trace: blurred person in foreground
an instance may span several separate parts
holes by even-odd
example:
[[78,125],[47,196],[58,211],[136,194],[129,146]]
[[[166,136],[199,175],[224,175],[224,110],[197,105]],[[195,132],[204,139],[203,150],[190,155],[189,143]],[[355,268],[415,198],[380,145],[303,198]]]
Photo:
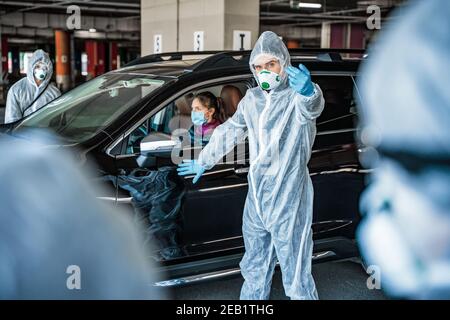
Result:
[[[51,144],[51,142],[36,132],[34,136],[37,141],[30,142],[0,135],[0,154],[8,155],[0,159],[0,299],[159,299],[164,297],[163,293],[151,286],[155,279],[152,273],[153,267],[147,259],[148,252],[141,245],[140,233],[128,218],[113,207],[107,207],[94,198],[95,191],[76,168],[75,161],[67,154],[40,144]],[[79,276],[78,281],[74,276]]]
[[375,44],[367,62],[363,66],[359,87],[361,91],[361,141],[368,147],[368,151],[361,161],[375,168],[371,183],[361,199],[361,210],[366,216],[358,231],[358,240],[367,263],[379,267],[382,288],[393,297],[419,299],[450,298],[450,71],[450,1],[414,1],[404,12],[405,16],[396,21],[387,33],[382,33],[379,42]]

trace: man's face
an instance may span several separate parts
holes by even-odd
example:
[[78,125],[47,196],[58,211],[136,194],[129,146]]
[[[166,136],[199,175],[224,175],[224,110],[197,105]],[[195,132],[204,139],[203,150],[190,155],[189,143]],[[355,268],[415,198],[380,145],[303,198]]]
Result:
[[269,57],[265,58],[257,59],[254,64],[255,71],[258,73],[263,70],[266,70],[274,72],[278,74],[282,73],[281,72],[281,65],[277,59],[273,57]]
[[45,71],[47,71],[47,67],[44,63],[40,62],[35,65],[35,69],[41,69]]

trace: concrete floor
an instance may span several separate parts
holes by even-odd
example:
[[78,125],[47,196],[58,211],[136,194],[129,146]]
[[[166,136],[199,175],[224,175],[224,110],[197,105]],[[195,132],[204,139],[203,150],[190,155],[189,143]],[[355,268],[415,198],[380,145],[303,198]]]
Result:
[[[313,265],[313,274],[320,299],[327,300],[384,300],[386,298],[381,290],[369,290],[366,285],[367,275],[361,266],[358,261],[350,260],[345,261],[323,263]],[[175,299],[184,300],[200,300],[205,299],[216,300],[234,300],[239,298],[240,289],[243,282],[241,277],[236,278],[220,280],[193,285],[174,289],[171,296]],[[274,276],[272,286],[271,299],[278,300],[282,300],[289,299],[285,296],[281,278],[281,274],[278,269]]]

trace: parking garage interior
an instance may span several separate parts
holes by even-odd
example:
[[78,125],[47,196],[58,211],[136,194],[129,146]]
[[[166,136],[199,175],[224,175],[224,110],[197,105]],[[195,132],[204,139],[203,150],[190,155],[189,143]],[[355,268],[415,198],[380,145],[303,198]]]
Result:
[[[98,117],[113,115],[122,121],[109,131],[106,124],[93,134],[93,139],[75,160],[81,162],[91,158],[103,165],[100,183],[115,187],[95,198],[112,203],[116,209],[126,205],[140,206],[137,197],[145,198],[135,181],[151,175],[143,170],[151,161],[145,158],[144,146],[155,142],[154,132],[165,138],[169,137],[174,123],[188,122],[187,129],[194,131],[194,101],[208,89],[216,105],[226,105],[226,97],[235,107],[222,110],[221,118],[214,118],[218,126],[233,117],[251,86],[261,86],[267,96],[274,92],[263,88],[260,78],[252,78],[253,64],[248,68],[251,52],[263,32],[274,32],[291,53],[295,71],[302,70],[303,62],[314,69],[312,73],[304,72],[311,83],[311,79],[323,89],[312,88],[313,94],[323,94],[325,110],[318,119],[308,176],[313,177],[315,191],[332,175],[333,187],[322,193],[314,191],[314,207],[321,203],[325,211],[332,211],[338,207],[360,210],[359,193],[369,182],[365,175],[374,171],[366,168],[365,155],[386,157],[402,163],[415,174],[430,163],[448,167],[448,158],[439,158],[444,153],[411,155],[411,150],[401,151],[399,155],[389,149],[376,150],[380,137],[356,127],[361,96],[359,90],[360,72],[358,68],[372,59],[368,52],[382,40],[384,30],[396,25],[408,11],[410,1],[405,0],[82,0],[0,0],[0,127],[9,133],[23,126],[22,118],[15,123],[4,124],[7,99],[14,85],[30,73],[30,62],[37,49],[47,52],[54,67],[50,81],[64,96],[55,99],[56,113],[65,108],[65,97],[77,101],[91,95],[105,105],[125,91],[118,101],[121,105],[108,105],[121,111],[110,110]],[[333,217],[312,225],[318,241],[325,249],[312,255],[320,264],[313,264],[312,271],[321,299],[385,300],[392,297],[378,287],[374,289],[368,264],[358,252],[361,247],[355,238],[342,240],[338,230],[351,230],[354,236],[356,220]],[[174,272],[179,278],[163,279],[154,285],[169,288],[158,298],[171,298],[181,300],[238,300],[243,283],[236,255],[232,259],[235,264],[225,272],[208,260],[190,275]],[[186,266],[208,250],[208,259],[222,250],[219,243],[223,239],[231,249],[243,248],[242,236],[230,235],[222,225],[206,230],[207,234],[220,233],[222,238],[202,239],[197,224],[212,218],[202,211],[195,220],[182,222],[188,238],[201,239],[196,243],[190,243],[178,251],[170,248],[153,260],[173,271],[178,259],[187,258]],[[220,181],[212,179],[197,189],[201,198],[205,192],[222,192],[231,186],[248,188],[247,177],[252,168],[248,161],[240,167],[219,167]],[[177,207],[187,191],[172,184],[179,178],[163,168],[168,158],[167,154],[164,159],[152,159],[152,172],[163,173],[170,183],[158,185],[160,176],[151,181],[153,190],[172,186],[179,194],[171,200]],[[281,270],[277,264],[270,298],[276,300],[289,299]],[[209,204],[208,210],[224,213],[214,221],[228,226],[227,208],[221,207],[219,196]],[[93,119],[97,106],[89,101],[77,110],[83,119]],[[333,251],[325,246],[329,239],[320,235],[328,231],[338,243],[351,243],[351,250],[344,246]],[[179,241],[172,235],[163,235],[174,226],[164,225],[158,230],[161,242]],[[64,112],[48,122],[63,129],[69,122]],[[207,73],[215,72],[223,76],[232,69],[236,73],[221,82],[214,82]],[[149,97],[157,101],[159,109],[145,110],[149,105],[136,106]],[[430,193],[444,194],[446,183],[429,187]],[[237,199],[243,203],[247,191],[230,196],[224,203]],[[155,149],[173,148],[169,138]],[[233,218],[235,230],[241,231],[241,220]],[[448,232],[437,227],[441,239],[447,239]],[[330,110],[332,106],[345,107],[344,112]],[[47,119],[43,116],[36,119],[37,127]],[[96,148],[103,152],[100,156],[89,153]],[[205,275],[201,273],[209,262],[212,266]],[[352,185],[342,183],[341,176],[348,178]],[[382,210],[391,209],[387,199]],[[352,195],[346,199],[339,197],[345,192]],[[192,205],[189,209],[200,212],[199,207]],[[76,146],[75,139],[64,147]],[[179,84],[187,78],[190,86]],[[161,98],[152,96],[161,89]],[[426,56],[424,66],[431,61]],[[341,254],[345,258],[332,260]],[[374,142],[374,148],[365,145]],[[149,183],[143,192],[149,192]],[[356,173],[364,175],[354,179]],[[413,117],[408,115],[405,124]]]

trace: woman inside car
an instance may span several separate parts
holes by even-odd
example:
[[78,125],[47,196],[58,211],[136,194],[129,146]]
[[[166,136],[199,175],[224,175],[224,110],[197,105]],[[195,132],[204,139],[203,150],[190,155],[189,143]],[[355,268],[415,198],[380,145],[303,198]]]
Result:
[[219,126],[223,122],[224,116],[224,112],[222,100],[210,92],[208,91],[196,94],[192,102],[192,108],[191,117],[193,125],[188,132],[191,139],[191,144],[195,144],[205,146],[208,142],[215,128]]

